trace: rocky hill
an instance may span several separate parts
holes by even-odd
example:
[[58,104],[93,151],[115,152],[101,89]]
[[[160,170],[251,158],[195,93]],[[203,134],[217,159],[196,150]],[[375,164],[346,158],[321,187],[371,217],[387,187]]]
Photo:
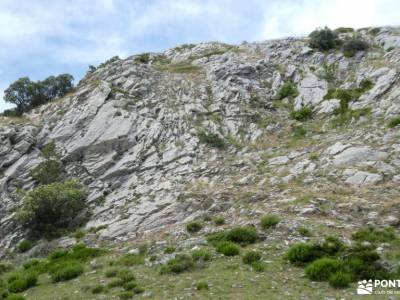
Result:
[[[137,55],[105,64],[83,78],[74,92],[63,98],[38,108],[20,118],[1,118],[0,123],[0,257],[6,258],[13,252],[20,241],[28,238],[28,232],[16,222],[15,213],[22,203],[23,195],[38,184],[32,176],[32,170],[47,159],[43,151],[54,146],[54,155],[62,166],[60,181],[75,177],[87,190],[87,221],[81,229],[87,234],[80,241],[92,246],[107,245],[128,251],[125,245],[153,241],[160,250],[172,241],[184,250],[204,244],[206,234],[218,230],[210,220],[217,216],[224,219],[227,227],[251,224],[258,226],[258,219],[264,215],[278,216],[280,221],[274,230],[261,235],[264,245],[276,245],[276,249],[284,251],[292,243],[310,239],[299,234],[298,229],[306,227],[314,232],[314,237],[323,237],[327,233],[341,234],[345,240],[356,230],[366,225],[378,227],[398,226],[400,222],[400,135],[398,127],[400,112],[400,29],[391,27],[362,29],[356,32],[371,45],[367,51],[360,51],[349,57],[341,51],[320,52],[309,48],[307,38],[291,38],[252,43],[246,42],[236,46],[213,42],[182,46],[162,52]],[[71,246],[77,242],[76,238],[67,235],[53,240],[38,239],[24,257],[40,255],[46,249]],[[187,232],[185,223],[200,219],[203,227],[195,236]],[[354,32],[339,34],[344,38],[353,36]]]

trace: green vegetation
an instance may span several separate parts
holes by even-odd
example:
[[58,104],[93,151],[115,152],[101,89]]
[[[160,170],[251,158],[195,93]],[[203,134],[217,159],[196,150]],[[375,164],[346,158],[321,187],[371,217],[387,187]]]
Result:
[[267,216],[263,216],[260,220],[260,224],[261,226],[264,230],[275,227],[280,221],[280,219],[278,216],[272,215],[265,215]]
[[316,260],[311,263],[305,270],[306,275],[310,280],[317,281],[327,281],[331,275],[335,273],[342,268],[341,262],[335,259],[325,257]]
[[306,237],[310,237],[312,235],[311,231],[307,228],[302,226],[303,227],[299,227],[298,230],[299,234]]
[[128,266],[132,266],[144,264],[144,255],[140,254],[126,254],[124,255],[118,259],[110,263],[111,265]]
[[318,246],[313,244],[301,243],[299,244],[295,244],[290,247],[287,253],[287,257],[290,262],[296,265],[303,265],[319,258],[323,255],[322,254]]
[[164,253],[167,254],[171,254],[175,252],[176,251],[176,247],[174,246],[169,246],[165,248]]
[[36,273],[32,272],[19,272],[10,275],[7,280],[8,282],[8,288],[9,292],[14,293],[19,293],[24,291],[36,285],[38,279],[38,275]]
[[309,36],[310,37],[309,46],[312,48],[322,51],[327,51],[335,48],[339,43],[337,35],[337,33],[332,31],[332,30],[327,27],[324,27],[326,28],[316,30],[312,32]]
[[302,126],[293,126],[292,129],[292,134],[293,138],[297,139],[301,139],[305,138],[307,134],[307,130]]
[[348,57],[352,57],[359,51],[364,51],[368,49],[369,48],[369,44],[363,40],[359,38],[352,38],[343,42],[342,49],[344,56]]
[[349,286],[349,285],[352,281],[352,275],[349,273],[345,271],[340,270],[335,272],[330,275],[328,280],[330,285],[333,287],[338,288],[345,288]]
[[150,54],[148,53],[144,53],[137,55],[134,60],[135,62],[144,63],[142,64],[147,64],[150,60]]
[[217,251],[218,252],[226,256],[232,256],[239,255],[240,249],[238,245],[232,242],[228,241],[223,241],[218,244],[216,249]]
[[42,184],[48,184],[53,183],[58,181],[61,175],[62,169],[62,165],[59,161],[55,160],[47,160],[42,162],[37,166],[31,170],[30,175],[37,183]]
[[209,288],[208,283],[204,281],[199,281],[196,285],[196,289],[199,290],[208,290]]
[[31,242],[27,240],[24,240],[20,242],[17,247],[19,252],[22,253],[29,251],[33,246]]
[[186,230],[190,233],[195,233],[201,230],[203,226],[199,221],[193,221],[189,223],[186,226]]
[[253,264],[253,263],[261,260],[262,256],[260,252],[252,250],[246,252],[242,259],[244,264]]
[[358,241],[366,241],[372,243],[380,243],[389,242],[394,240],[397,238],[394,232],[394,229],[390,227],[381,230],[373,227],[365,227],[367,228],[362,228],[357,231],[352,235],[352,239]]
[[304,121],[312,117],[312,109],[309,107],[306,106],[296,111],[292,111],[290,114],[290,117],[298,121]]
[[215,225],[220,226],[225,224],[225,218],[221,216],[216,216],[218,217],[215,217],[214,221]]
[[293,98],[297,96],[298,95],[298,91],[297,88],[294,83],[290,82],[285,82],[287,83],[284,83],[278,92],[278,97],[279,99],[283,99],[287,97],[289,98]]
[[84,268],[82,264],[76,261],[65,261],[61,263],[57,264],[51,269],[50,274],[51,277],[53,282],[66,281],[75,278],[79,276],[84,273]]
[[199,250],[195,250],[190,254],[192,255],[192,259],[197,262],[198,261],[207,261],[211,260],[211,252],[206,249],[197,249]]
[[71,227],[73,221],[78,213],[85,207],[86,191],[77,182],[69,180],[63,183],[54,183],[37,187],[28,193],[24,198],[22,207],[18,212],[17,217],[20,223],[27,228],[37,233],[41,233],[50,234],[56,232],[60,229],[66,229]]
[[392,118],[388,123],[388,127],[391,128],[393,128],[399,125],[400,123],[400,116],[399,116]]
[[225,148],[225,143],[223,139],[217,134],[209,132],[207,132],[203,130],[202,130],[197,133],[197,137],[198,136],[200,142],[208,145],[215,148],[221,149]]
[[348,27],[338,27],[340,28],[336,28],[334,31],[334,32],[339,33],[347,33],[354,32],[354,28]]
[[198,73],[201,69],[199,66],[193,65],[189,63],[182,62],[182,63],[173,64],[165,65],[161,67],[161,70],[166,71],[173,73]]
[[179,254],[181,255],[177,255],[174,259],[169,260],[165,265],[161,267],[160,272],[161,274],[174,273],[178,274],[179,273],[193,269],[195,265],[191,257],[183,254]]
[[51,76],[42,81],[32,81],[27,77],[20,78],[9,86],[4,92],[4,101],[17,105],[16,108],[5,111],[2,115],[18,116],[38,106],[49,102],[57,98],[63,97],[68,93],[72,91],[74,87],[73,82],[74,79],[72,75],[68,74],[63,74],[56,76]]

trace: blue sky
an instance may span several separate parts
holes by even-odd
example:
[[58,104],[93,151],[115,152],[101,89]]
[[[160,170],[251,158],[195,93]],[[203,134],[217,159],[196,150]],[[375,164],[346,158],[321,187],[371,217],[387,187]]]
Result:
[[239,43],[243,41],[254,41],[296,35],[306,35],[316,27],[327,25],[333,28],[344,26],[358,27],[388,25],[399,25],[400,0],[230,0],[33,0],[0,0],[0,111],[10,106],[2,100],[3,90],[11,83],[20,77],[27,76],[35,80],[62,73],[70,73],[76,78],[76,82],[82,77],[90,64],[96,65],[115,55],[122,57],[137,53],[151,51],[161,51],[180,44],[216,40],[229,43]]

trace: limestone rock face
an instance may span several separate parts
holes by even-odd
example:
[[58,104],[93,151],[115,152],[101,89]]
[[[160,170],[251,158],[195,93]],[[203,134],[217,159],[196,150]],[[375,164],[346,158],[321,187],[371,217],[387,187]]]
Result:
[[[83,78],[74,92],[64,98],[35,109],[17,120],[0,118],[0,257],[10,252],[28,232],[16,223],[15,212],[22,203],[23,191],[28,191],[38,186],[31,176],[31,170],[44,160],[42,150],[50,142],[54,143],[58,157],[63,167],[63,178],[77,178],[89,192],[87,200],[91,216],[83,229],[101,226],[92,240],[116,242],[135,239],[162,231],[175,236],[184,236],[181,224],[206,215],[222,214],[236,223],[247,222],[262,213],[293,214],[287,221],[313,214],[323,214],[323,207],[329,207],[325,196],[351,189],[345,196],[363,199],[365,195],[398,195],[397,189],[400,173],[398,126],[390,130],[385,123],[400,113],[400,69],[399,28],[385,27],[373,36],[368,29],[360,30],[359,35],[375,46],[348,59],[341,52],[322,53],[309,48],[307,39],[293,38],[241,44],[236,46],[219,43],[203,43],[196,45],[184,45],[158,53],[150,53],[147,61],[133,56],[102,66]],[[350,103],[345,115],[337,111],[341,104],[339,99],[325,99],[329,88],[356,89],[363,79],[369,79],[374,86]],[[278,99],[280,89],[288,81],[297,86],[298,94],[293,98]],[[338,206],[334,222],[362,222]],[[312,119],[296,121],[291,113],[306,106],[312,110]],[[313,194],[312,203],[289,204],[300,194]],[[379,208],[381,197],[372,196],[368,200]],[[58,241],[64,246],[74,242],[65,238]],[[357,195],[363,189],[371,189],[370,193]]]

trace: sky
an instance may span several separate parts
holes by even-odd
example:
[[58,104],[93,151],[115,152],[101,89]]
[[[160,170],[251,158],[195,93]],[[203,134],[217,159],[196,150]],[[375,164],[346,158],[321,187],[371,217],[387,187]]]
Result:
[[292,36],[303,36],[318,27],[328,26],[332,28],[347,26],[358,28],[369,26],[400,25],[399,13],[400,7],[400,0],[33,0],[0,0],[0,111],[10,107],[3,99],[3,90],[20,77],[27,76],[34,80],[40,80],[52,75],[67,73],[74,75],[76,84],[80,80],[90,65],[96,65],[115,55],[123,57],[142,52],[158,52],[182,44],[209,41],[218,41],[237,44],[243,41],[257,41]]

